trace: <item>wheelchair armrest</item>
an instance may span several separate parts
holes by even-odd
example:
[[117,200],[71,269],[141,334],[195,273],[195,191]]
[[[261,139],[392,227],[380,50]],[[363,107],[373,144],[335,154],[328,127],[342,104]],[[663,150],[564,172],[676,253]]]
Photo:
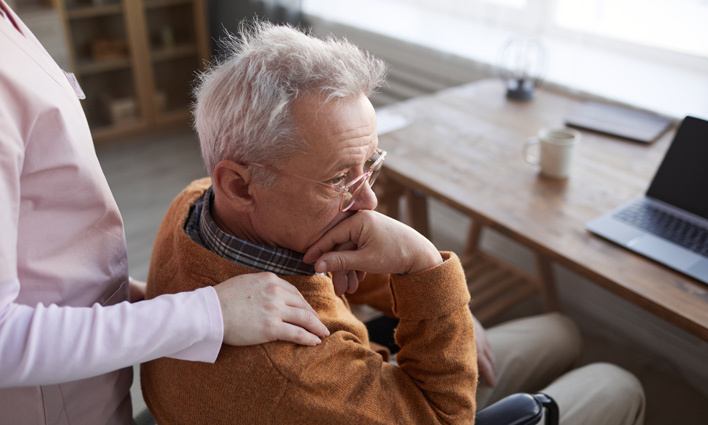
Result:
[[477,412],[475,421],[476,425],[530,425],[539,423],[543,417],[544,409],[547,408],[546,419],[546,425],[558,424],[558,409],[554,400],[545,394],[537,394],[533,395],[524,393],[517,393],[509,396]]

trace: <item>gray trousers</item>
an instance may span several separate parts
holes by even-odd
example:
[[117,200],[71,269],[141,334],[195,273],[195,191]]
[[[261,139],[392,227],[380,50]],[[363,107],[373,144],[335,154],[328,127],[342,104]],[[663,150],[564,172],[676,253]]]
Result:
[[544,392],[555,399],[560,408],[560,424],[565,425],[642,425],[644,421],[645,399],[641,384],[636,377],[623,369],[607,363],[597,363],[576,368],[582,350],[582,342],[578,329],[567,317],[555,313],[512,321],[487,329],[487,335],[494,354],[497,383],[492,389],[482,381],[477,391],[477,401],[479,410],[510,394],[517,392]]

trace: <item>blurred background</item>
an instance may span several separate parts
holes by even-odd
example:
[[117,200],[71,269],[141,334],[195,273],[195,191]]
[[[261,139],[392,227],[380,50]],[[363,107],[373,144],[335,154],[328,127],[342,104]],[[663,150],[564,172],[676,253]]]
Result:
[[[340,35],[385,60],[390,66],[388,82],[371,100],[377,108],[472,81],[503,76],[505,71],[531,77],[548,89],[657,114],[677,121],[689,114],[708,119],[708,0],[250,0],[14,0],[9,2],[61,67],[76,74],[87,97],[82,103],[93,134],[99,158],[125,220],[131,275],[146,280],[152,245],[162,217],[173,197],[192,180],[205,175],[196,138],[190,127],[191,86],[196,74],[222,55],[217,41],[229,34],[238,35],[240,21],[257,17],[307,28],[319,36]],[[563,310],[580,324],[587,346],[586,361],[612,361],[639,375],[649,396],[647,424],[705,424],[708,413],[708,343],[656,317],[557,265],[555,270]],[[431,237],[440,249],[462,252],[470,221],[464,215],[434,201],[430,202]],[[482,238],[483,249],[531,273],[535,270],[531,252],[487,228]],[[499,317],[497,321],[540,312],[540,302],[532,298]],[[133,391],[136,416],[147,419],[137,380]],[[520,39],[526,40],[522,46],[509,44]]]

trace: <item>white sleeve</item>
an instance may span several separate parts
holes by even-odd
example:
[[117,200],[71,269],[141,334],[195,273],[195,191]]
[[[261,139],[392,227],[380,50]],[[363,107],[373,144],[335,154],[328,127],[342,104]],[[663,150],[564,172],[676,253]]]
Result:
[[[20,203],[41,203],[42,199],[20,199],[21,177],[27,168],[26,143],[32,143],[28,135],[39,126],[54,122],[60,125],[65,118],[55,107],[47,107],[36,93],[26,95],[34,81],[22,79],[23,73],[39,68],[13,38],[16,31],[0,18],[0,157],[0,387],[22,386],[63,382],[89,377],[164,356],[188,360],[212,362],[216,360],[223,338],[223,321],[216,291],[210,287],[132,304],[126,302],[110,306],[70,307],[17,302],[22,286],[18,271],[18,242]],[[40,280],[39,291],[61,291],[56,282]],[[53,143],[47,143],[47,156],[55,155]],[[51,77],[42,75],[48,86],[53,87]],[[80,104],[65,106],[71,112],[74,106],[80,114]],[[57,90],[44,96],[54,96],[62,90]]]
[[[223,321],[216,291],[210,287],[191,292],[165,296],[135,304],[125,303],[104,307],[97,304],[92,307],[62,307],[40,304],[30,306],[16,303],[21,287],[17,271],[17,253],[20,200],[20,177],[25,158],[25,147],[19,123],[23,122],[21,100],[13,98],[4,81],[0,81],[0,96],[0,115],[0,387],[24,386],[64,382],[93,376],[163,356],[168,356],[188,360],[213,362],[218,354],[223,337]],[[45,287],[52,288],[52,282],[47,282]]]
[[30,307],[12,302],[19,289],[19,282],[15,280],[0,284],[0,387],[44,385],[86,378],[135,364],[166,356],[184,360],[214,362],[220,349],[223,337],[223,322],[218,298],[214,289],[210,287],[172,295],[166,295],[133,304],[126,302],[106,307],[96,304],[92,307],[59,307],[55,305]]

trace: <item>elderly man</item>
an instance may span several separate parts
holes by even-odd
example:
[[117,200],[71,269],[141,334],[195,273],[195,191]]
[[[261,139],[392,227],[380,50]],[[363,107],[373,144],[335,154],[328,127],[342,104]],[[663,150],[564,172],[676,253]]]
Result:
[[[211,177],[193,182],[173,201],[156,239],[149,278],[148,297],[213,285],[233,276],[266,271],[280,275],[299,289],[331,333],[313,348],[278,341],[250,347],[224,347],[214,365],[163,358],[142,365],[143,397],[160,424],[279,423],[473,423],[476,408],[520,389],[538,390],[572,368],[579,354],[579,334],[567,320],[555,314],[534,319],[550,333],[535,344],[518,330],[525,325],[511,324],[497,333],[507,338],[498,341],[497,372],[487,339],[476,334],[464,275],[456,254],[441,252],[413,229],[373,211],[378,202],[371,188],[387,154],[377,146],[375,111],[366,97],[384,81],[385,65],[345,41],[315,39],[290,28],[258,23],[230,46],[234,54],[204,74],[196,92],[195,120],[205,163]],[[641,423],[644,409],[641,388],[632,376],[612,366],[598,365],[572,372],[595,379],[583,388],[574,388],[573,379],[558,379],[548,390],[558,401],[568,423]],[[387,351],[368,340],[366,328],[350,311],[348,302],[366,302],[400,319],[395,338],[401,348],[393,365]],[[481,386],[481,403],[477,398],[478,365],[476,339],[480,345],[480,365],[488,385]]]

